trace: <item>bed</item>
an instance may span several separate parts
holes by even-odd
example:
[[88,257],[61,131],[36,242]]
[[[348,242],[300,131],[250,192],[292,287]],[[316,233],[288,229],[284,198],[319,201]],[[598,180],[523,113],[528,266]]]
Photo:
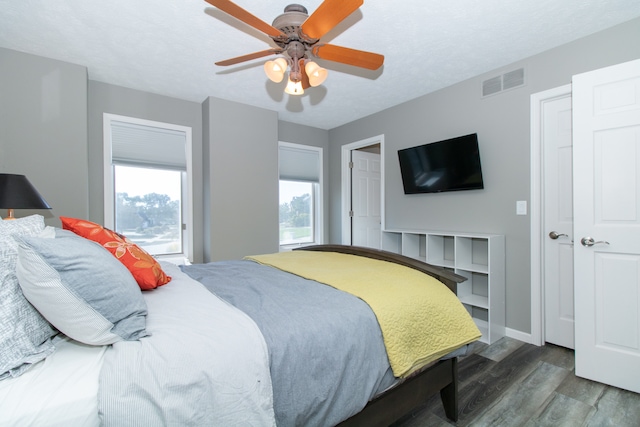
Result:
[[[19,425],[212,425],[388,425],[439,391],[448,418],[457,420],[457,359],[480,335],[475,326],[462,328],[459,324],[472,321],[461,305],[454,310],[463,320],[452,322],[465,333],[428,354],[405,359],[402,342],[389,339],[386,327],[393,327],[396,311],[391,311],[391,322],[375,311],[377,295],[342,289],[340,283],[326,284],[312,278],[336,270],[348,270],[362,262],[383,263],[394,277],[405,274],[434,277],[448,295],[463,278],[449,271],[389,252],[349,246],[329,245],[309,247],[287,253],[259,255],[246,259],[180,267],[169,263],[143,267],[170,280],[157,287],[143,291],[137,275],[112,255],[131,247],[125,239],[112,246],[112,254],[90,234],[94,241],[67,230],[44,227],[41,217],[17,220],[19,226],[0,224],[0,241],[3,245],[3,282],[10,278],[13,261],[16,281],[36,313],[45,320],[39,325],[47,339],[34,340],[40,360],[31,359],[0,382],[0,426]],[[310,257],[345,263],[339,268],[311,267]],[[104,308],[105,295],[127,302],[113,313],[112,301]],[[304,271],[287,271],[302,265]],[[359,280],[346,280],[348,287]],[[105,318],[95,319],[96,310]],[[73,298],[83,295],[80,303]]]

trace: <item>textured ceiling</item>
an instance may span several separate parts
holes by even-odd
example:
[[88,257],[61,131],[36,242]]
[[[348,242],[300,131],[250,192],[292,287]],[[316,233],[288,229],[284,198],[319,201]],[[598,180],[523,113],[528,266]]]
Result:
[[[272,46],[268,37],[227,15],[202,0],[55,0],[0,0],[0,47],[7,48],[87,66],[89,79],[197,102],[212,96],[277,111],[281,120],[329,129],[494,69],[640,16],[640,0],[366,0],[363,6],[325,36],[321,41],[385,55],[385,64],[380,70],[372,71],[325,61],[317,61],[329,71],[329,77],[321,86],[308,89],[301,98],[284,94],[284,83],[276,84],[267,79],[262,68],[265,58],[229,67],[215,67],[214,62],[266,49]],[[252,1],[236,0],[236,4],[269,23],[283,11],[289,0]],[[301,0],[311,14],[322,0]]]

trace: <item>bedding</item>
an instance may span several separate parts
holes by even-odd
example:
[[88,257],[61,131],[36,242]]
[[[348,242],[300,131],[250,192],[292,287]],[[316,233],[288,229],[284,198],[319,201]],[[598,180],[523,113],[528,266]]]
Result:
[[106,249],[129,270],[142,290],[149,290],[168,283],[172,278],[166,275],[157,261],[147,252],[124,236],[93,222],[81,219],[65,217],[60,217],[64,229],[68,230],[80,236],[100,244]]
[[148,310],[146,329],[150,335],[137,341],[120,341],[107,348],[100,376],[98,406],[101,423],[104,427],[173,425],[178,426],[204,426],[213,423],[223,426],[243,425],[260,426],[274,426],[273,399],[268,356],[265,341],[255,323],[244,313],[213,295],[201,285],[184,274],[174,265],[163,263],[162,268],[173,277],[171,284],[143,293]]
[[23,294],[51,324],[71,338],[86,344],[97,345],[106,345],[122,340],[136,340],[147,335],[145,328],[146,305],[137,284],[127,269],[98,244],[63,230],[48,227],[38,236],[24,236],[17,238],[19,245],[16,272]]
[[329,252],[296,251],[248,257],[249,259],[326,284],[359,297],[369,305],[375,314],[380,326],[391,366],[396,377],[405,377],[426,364],[435,360],[462,346],[480,338],[481,333],[455,295],[441,282],[416,270],[388,262],[348,254]]
[[123,426],[127,425],[146,426],[170,425],[189,426],[211,425],[212,420],[221,425],[275,426],[272,391],[266,344],[254,322],[245,314],[215,296],[172,264],[162,263],[163,269],[176,277],[174,284],[143,294],[148,310],[146,328],[150,335],[137,341],[121,341],[106,346],[88,346],[61,335],[54,339],[55,352],[19,378],[11,378],[0,382],[0,426]]
[[55,348],[50,339],[58,333],[29,302],[24,296],[20,288],[15,271],[18,258],[18,246],[17,237],[36,235],[43,231],[45,227],[43,217],[39,215],[34,215],[9,221],[0,220],[0,380],[18,377],[29,369],[36,363],[42,360],[54,352]]
[[44,360],[36,364],[20,377],[0,381],[0,427],[32,426],[65,427],[75,426],[90,427],[99,427],[97,406],[98,378],[107,346],[93,346],[82,344],[62,335],[58,335],[51,341],[56,350]]
[[[41,220],[25,221],[28,230],[4,236],[0,227],[0,237],[12,242],[14,265],[13,277],[20,285],[13,289],[49,329],[42,340],[54,350],[21,368],[19,373],[0,379],[0,425],[94,425],[111,426],[134,425],[194,425],[317,426],[334,425],[346,420],[354,425],[378,425],[384,418],[387,425],[397,418],[398,410],[389,411],[379,402],[391,402],[406,413],[407,391],[416,384],[432,393],[440,390],[447,415],[455,420],[456,356],[465,350],[464,344],[447,356],[455,359],[428,363],[425,358],[410,363],[412,374],[405,379],[394,375],[378,311],[372,308],[368,296],[342,290],[337,286],[247,259],[179,267],[166,262],[157,265],[171,282],[144,292],[131,274],[104,247],[58,228],[52,236]],[[74,318],[81,330],[85,325],[74,309],[43,317],[18,290],[23,286],[27,294],[35,292],[34,305],[45,313],[47,297],[36,295],[44,288],[82,299],[75,302],[81,311],[97,302],[86,301],[86,286],[99,277],[95,295],[105,295],[107,313],[113,303],[142,301],[144,305],[144,330],[127,338],[121,336],[104,346],[100,340],[85,345],[55,329]],[[448,271],[434,274],[449,285],[462,279]],[[394,418],[377,417],[381,409],[385,413],[394,412]],[[110,261],[87,262],[86,256],[104,260],[105,253]],[[113,279],[115,292],[110,292],[109,273]],[[106,306],[97,305],[96,312],[101,316]],[[38,334],[20,329],[20,334]]]
[[181,269],[216,295],[248,314],[258,325],[267,343],[274,397],[274,409],[278,426],[331,426],[360,411],[371,398],[394,383],[394,378],[390,369],[379,326],[373,313],[365,302],[356,297],[319,283],[247,260],[185,266]]

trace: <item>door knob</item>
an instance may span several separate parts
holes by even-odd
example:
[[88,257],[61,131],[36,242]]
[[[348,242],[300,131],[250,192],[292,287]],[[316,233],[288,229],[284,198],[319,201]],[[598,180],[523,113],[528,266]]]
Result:
[[557,233],[556,231],[552,231],[549,233],[549,237],[554,240],[555,240],[562,236],[568,237],[568,235],[567,234]]
[[605,244],[609,245],[609,242],[605,241],[596,241],[591,237],[583,237],[581,240],[581,244],[586,247],[590,247],[596,244]]

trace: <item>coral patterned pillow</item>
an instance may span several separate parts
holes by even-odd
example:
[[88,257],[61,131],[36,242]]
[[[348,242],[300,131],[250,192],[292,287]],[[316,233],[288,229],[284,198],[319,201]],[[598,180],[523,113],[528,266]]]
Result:
[[78,235],[100,244],[114,255],[118,260],[124,264],[131,273],[142,290],[149,290],[168,283],[172,278],[166,275],[157,261],[148,253],[125,237],[98,224],[86,220],[64,217],[60,217],[64,229],[69,230]]

